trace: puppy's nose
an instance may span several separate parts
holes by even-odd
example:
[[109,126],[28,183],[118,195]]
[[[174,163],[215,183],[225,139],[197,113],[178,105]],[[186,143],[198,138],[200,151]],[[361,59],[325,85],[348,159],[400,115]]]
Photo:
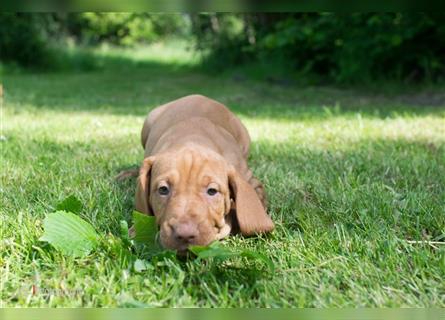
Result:
[[197,238],[198,234],[198,230],[196,225],[192,223],[180,223],[173,227],[173,235],[176,240],[180,242],[189,243],[190,243],[195,239]]

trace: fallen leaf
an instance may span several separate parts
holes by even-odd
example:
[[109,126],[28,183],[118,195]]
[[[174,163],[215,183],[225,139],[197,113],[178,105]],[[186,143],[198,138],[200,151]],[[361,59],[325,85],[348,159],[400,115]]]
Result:
[[156,237],[158,232],[158,228],[155,217],[144,214],[137,211],[133,211],[133,220],[135,231],[135,235],[134,240],[139,243],[144,245],[152,251],[158,251],[161,249],[159,245],[156,240]]
[[99,242],[99,236],[93,227],[89,223],[73,213],[64,211],[57,211],[47,215],[43,222],[44,229],[44,233],[39,240],[47,242],[67,256],[80,257],[88,255],[97,245]]

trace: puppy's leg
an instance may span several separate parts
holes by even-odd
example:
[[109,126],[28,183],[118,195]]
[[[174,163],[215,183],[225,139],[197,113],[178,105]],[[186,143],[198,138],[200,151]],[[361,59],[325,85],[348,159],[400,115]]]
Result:
[[241,172],[244,172],[244,177],[253,188],[255,191],[258,197],[264,208],[265,209],[267,209],[267,197],[265,189],[263,185],[253,174],[253,173],[247,165],[244,165],[242,170],[241,168]]
[[137,177],[139,173],[139,168],[133,168],[135,169],[130,169],[121,171],[116,177],[115,175],[115,180],[120,181],[122,181],[128,178],[133,177]]
[[249,184],[253,187],[257,194],[264,208],[267,209],[267,196],[263,185],[256,177],[252,176],[249,180]]

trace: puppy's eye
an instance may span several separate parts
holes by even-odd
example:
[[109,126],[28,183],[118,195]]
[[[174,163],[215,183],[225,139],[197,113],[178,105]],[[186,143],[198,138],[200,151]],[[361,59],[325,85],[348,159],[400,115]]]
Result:
[[165,196],[169,194],[170,191],[168,187],[166,186],[160,186],[158,189],[158,193],[161,195]]
[[211,188],[207,189],[207,194],[211,196],[213,196],[217,194],[219,192],[214,188]]

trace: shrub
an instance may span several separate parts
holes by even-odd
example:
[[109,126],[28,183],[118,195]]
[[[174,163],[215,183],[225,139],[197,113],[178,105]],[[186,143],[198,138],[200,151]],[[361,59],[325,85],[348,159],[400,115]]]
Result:
[[69,15],[66,22],[68,33],[75,36],[78,41],[88,44],[97,44],[101,42],[107,42],[115,45],[132,46],[137,44],[154,42],[162,38],[174,34],[181,34],[185,28],[186,24],[185,17],[179,14],[165,14],[161,15],[157,14],[141,13],[100,13],[88,12],[90,13],[72,14]]
[[[258,13],[254,14],[234,15],[219,14],[195,16],[193,22],[195,31],[196,47],[204,54],[208,61],[225,61],[224,67],[231,65],[242,64],[253,60],[271,63],[278,61],[288,66],[288,72],[297,71],[301,73],[314,74],[339,82],[360,82],[384,78],[413,81],[428,80],[442,80],[445,73],[445,14],[421,13],[396,13],[374,14],[359,13],[353,14],[305,13],[275,14]],[[236,18],[243,27],[233,35],[230,31],[230,17]]]
[[186,16],[178,14],[119,13],[71,13],[67,14],[61,13],[0,13],[0,62],[15,63],[27,67],[42,67],[52,69],[63,68],[64,62],[59,58],[64,55],[61,49],[66,42],[67,37],[73,39],[75,43],[83,45],[96,45],[102,42],[107,42],[114,45],[127,46],[153,42],[172,35],[185,35],[189,28]]
[[49,64],[48,55],[48,48],[46,42],[45,34],[38,26],[44,23],[41,15],[33,14],[35,15],[15,13],[0,13],[0,60],[3,62],[14,62],[24,66],[43,66]]

